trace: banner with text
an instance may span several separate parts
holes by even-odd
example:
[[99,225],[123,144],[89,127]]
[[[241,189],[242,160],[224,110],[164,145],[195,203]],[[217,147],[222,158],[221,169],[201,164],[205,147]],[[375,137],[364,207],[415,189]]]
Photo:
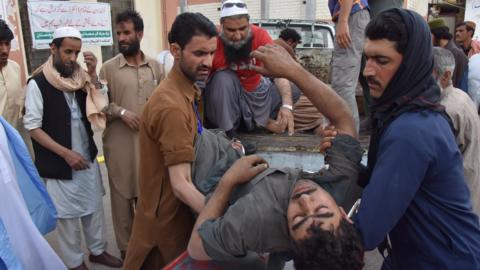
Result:
[[480,23],[480,0],[467,0],[466,2],[465,15],[465,21],[472,21],[476,23],[477,27],[474,35],[474,39],[476,39],[480,40],[480,33],[479,29]]
[[111,20],[110,5],[106,3],[67,2],[65,1],[28,1],[27,4],[31,30],[33,47],[37,49],[43,49],[48,48],[52,40],[54,30],[60,27],[67,26],[73,27],[81,31],[83,44],[93,45],[108,46],[113,44]]

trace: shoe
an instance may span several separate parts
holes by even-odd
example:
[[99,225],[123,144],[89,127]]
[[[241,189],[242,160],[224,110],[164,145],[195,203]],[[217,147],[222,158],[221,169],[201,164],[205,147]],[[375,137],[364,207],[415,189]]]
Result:
[[[255,142],[249,142],[241,141],[242,146],[243,145],[245,153],[245,155],[250,155],[256,153],[257,149],[257,146]],[[231,139],[239,139],[238,133],[234,129],[230,129],[232,130],[226,131],[226,135]]]
[[89,256],[89,260],[92,262],[96,263],[115,268],[119,268],[122,267],[123,264],[121,260],[111,255],[105,251],[103,253],[99,255],[95,255],[91,254]]
[[82,264],[76,267],[71,269],[72,270],[88,270],[88,268],[83,261]]
[[255,142],[242,142],[243,148],[244,146],[245,154],[246,155],[251,155],[257,152],[257,146]]

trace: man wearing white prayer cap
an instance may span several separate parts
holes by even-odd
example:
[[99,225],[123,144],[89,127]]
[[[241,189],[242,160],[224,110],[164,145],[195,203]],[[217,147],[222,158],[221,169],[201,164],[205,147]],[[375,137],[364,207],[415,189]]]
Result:
[[[206,123],[208,128],[219,128],[225,130],[229,138],[238,137],[237,131],[249,132],[259,126],[275,133],[294,132],[293,104],[300,96],[300,90],[287,80],[282,78],[271,79],[264,77],[249,67],[253,65],[261,65],[260,61],[254,62],[250,56],[251,52],[264,45],[273,44],[273,41],[266,30],[249,23],[250,18],[246,3],[241,0],[227,0],[222,2],[220,14],[221,31],[217,41],[217,50],[215,54],[211,70],[211,75],[205,91],[206,106],[205,107]],[[252,153],[256,148],[252,145],[244,145],[247,153]]]
[[99,167],[96,161],[97,149],[93,139],[91,124],[100,126],[104,125],[104,116],[100,111],[106,104],[99,89],[103,87],[98,81],[96,70],[97,60],[91,51],[82,53],[88,70],[84,71],[76,61],[81,49],[81,34],[77,29],[70,27],[61,27],[54,31],[52,41],[50,45],[51,55],[43,65],[35,71],[27,86],[24,125],[31,135],[35,154],[35,163],[40,175],[45,180],[47,190],[53,201],[58,213],[58,219],[56,232],[62,258],[68,269],[83,270],[88,269],[83,260],[84,255],[81,246],[81,230],[85,237],[86,245],[90,252],[89,261],[113,267],[122,267],[122,262],[106,252],[105,229],[102,197],[105,193],[102,184]]

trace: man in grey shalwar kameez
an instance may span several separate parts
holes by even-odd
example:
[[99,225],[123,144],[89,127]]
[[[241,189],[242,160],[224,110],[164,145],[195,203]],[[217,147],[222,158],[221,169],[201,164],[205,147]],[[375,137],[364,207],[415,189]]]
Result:
[[[86,77],[96,78],[96,58],[88,51],[84,55],[88,70],[88,75],[79,66],[76,61],[77,56],[81,48],[81,35],[79,31],[70,27],[56,29],[51,46],[52,55],[28,83],[26,98],[26,113],[24,119],[24,125],[33,139],[37,169],[46,182],[46,187],[57,209],[58,214],[57,233],[62,258],[69,269],[88,269],[83,261],[83,252],[81,246],[80,224],[81,222],[87,246],[90,252],[90,261],[99,263],[113,267],[121,267],[122,262],[105,251],[106,246],[102,197],[105,192],[102,184],[99,167],[96,159],[97,149],[93,140],[93,133],[86,115],[87,93],[83,90],[90,81]],[[79,87],[74,90],[66,86],[78,83]]]
[[236,137],[236,132],[239,130],[248,132],[260,125],[273,133],[294,132],[293,106],[300,96],[299,88],[282,78],[270,79],[249,68],[253,65],[261,65],[260,61],[254,62],[249,54],[260,46],[274,43],[267,31],[250,23],[250,17],[245,2],[241,0],[227,0],[222,3],[220,15],[221,31],[217,41],[217,49],[213,61],[210,79],[206,87],[204,95],[205,99],[205,112],[208,128],[218,128],[224,130],[230,138]]

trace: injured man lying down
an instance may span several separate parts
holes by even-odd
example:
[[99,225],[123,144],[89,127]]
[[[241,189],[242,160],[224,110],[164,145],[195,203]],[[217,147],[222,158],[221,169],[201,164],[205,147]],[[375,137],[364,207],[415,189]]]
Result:
[[[260,72],[275,77],[284,77],[294,82],[321,112],[328,117],[339,133],[332,141],[332,145],[325,154],[325,167],[313,173],[294,168],[271,168],[260,156],[249,156],[243,157],[237,145],[226,137],[222,131],[206,130],[198,136],[195,145],[196,159],[192,167],[192,179],[196,187],[209,199],[198,217],[188,247],[188,253],[193,259],[222,261],[238,266],[269,253],[268,262],[256,269],[283,269],[284,260],[294,259],[295,269],[361,269],[363,265],[363,249],[359,235],[343,209],[350,209],[361,194],[361,188],[356,184],[363,152],[356,136],[353,118],[345,104],[331,89],[298,65],[288,62],[291,71],[268,69],[267,65],[273,61],[261,59],[265,66]],[[283,51],[276,47],[262,48],[273,59],[285,59]],[[249,265],[248,269],[257,268]]]

